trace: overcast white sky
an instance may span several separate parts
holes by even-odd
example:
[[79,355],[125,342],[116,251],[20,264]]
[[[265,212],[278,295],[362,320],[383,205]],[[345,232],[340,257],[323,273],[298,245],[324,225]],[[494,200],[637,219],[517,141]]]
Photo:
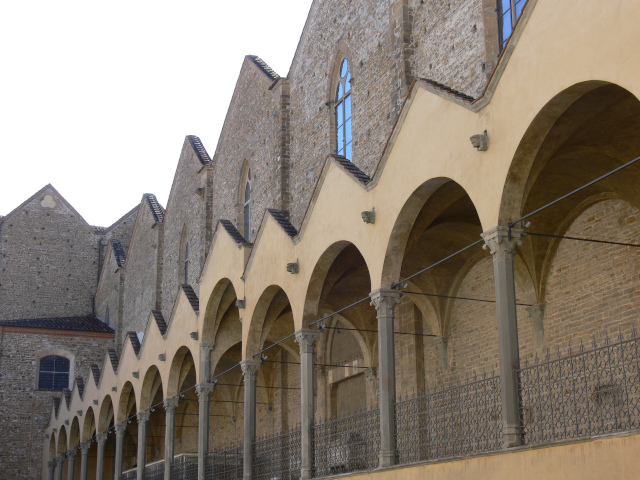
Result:
[[244,56],[251,53],[262,57],[278,74],[286,77],[312,0],[247,0],[243,1],[199,0],[161,1],[135,0],[106,2],[59,0],[0,0],[0,215],[5,215],[49,182],[93,225],[108,226],[140,202],[142,193],[155,193],[165,207],[185,134],[198,135],[212,156]]

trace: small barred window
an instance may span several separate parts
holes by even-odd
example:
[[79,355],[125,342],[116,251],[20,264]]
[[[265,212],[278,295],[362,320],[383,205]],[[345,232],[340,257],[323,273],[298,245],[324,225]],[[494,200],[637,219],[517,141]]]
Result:
[[69,378],[70,362],[68,358],[52,355],[40,358],[38,388],[44,390],[61,390],[69,387]]

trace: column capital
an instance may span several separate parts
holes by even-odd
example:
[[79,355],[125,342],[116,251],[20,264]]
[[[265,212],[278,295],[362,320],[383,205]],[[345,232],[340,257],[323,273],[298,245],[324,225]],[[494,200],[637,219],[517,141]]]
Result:
[[55,468],[56,464],[55,460],[53,460],[48,462],[47,463],[48,467],[51,469]]
[[84,442],[80,443],[81,453],[83,455],[87,455],[89,451],[91,444],[90,440],[86,442]]
[[215,389],[216,384],[211,382],[201,382],[196,385],[196,392],[200,400],[205,400]]
[[375,307],[379,315],[392,315],[394,307],[400,302],[402,296],[402,292],[396,289],[384,288],[380,288],[370,293],[371,305]]
[[64,455],[59,456],[55,457],[54,462],[56,467],[60,467],[63,465],[64,461]]
[[320,336],[320,331],[313,329],[304,328],[295,332],[295,342],[299,344],[301,354],[306,353],[314,353],[316,343]]
[[168,411],[174,412],[179,402],[179,398],[171,397],[172,398],[167,398],[163,400],[163,405],[165,409],[165,411],[170,412]]
[[67,458],[74,459],[77,454],[77,450],[75,449],[71,449],[66,452],[66,453]]
[[523,230],[520,228],[511,227],[499,225],[481,234],[481,236],[484,240],[485,244],[482,249],[489,250],[493,257],[494,261],[502,260],[513,255],[516,247],[522,243]]
[[96,436],[98,443],[102,442],[103,444],[108,438],[108,433],[104,432],[104,433],[97,434]]
[[143,411],[136,414],[136,417],[138,424],[144,423],[148,422],[150,416],[150,412],[147,410],[148,411]]
[[261,364],[260,360],[249,359],[241,361],[241,366],[244,377],[247,378],[247,376],[255,376],[260,368]]
[[203,342],[201,343],[200,344],[200,349],[202,353],[207,353],[211,351],[214,347],[215,346],[215,342]]
[[124,436],[126,429],[126,424],[124,423],[120,423],[114,425],[115,432],[117,437],[120,436],[120,437]]

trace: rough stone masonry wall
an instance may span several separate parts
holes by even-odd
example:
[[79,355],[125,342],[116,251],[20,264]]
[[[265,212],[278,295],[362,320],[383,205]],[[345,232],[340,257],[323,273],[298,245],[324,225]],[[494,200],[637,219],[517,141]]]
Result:
[[0,319],[13,319],[55,317],[92,314],[92,298],[95,293],[97,281],[98,245],[98,236],[52,190],[46,190],[0,223]]
[[109,310],[109,323],[116,331],[116,337],[115,342],[118,347],[122,344],[123,338],[123,332],[117,331],[120,319],[120,302],[121,290],[124,287],[121,282],[122,271],[119,269],[114,257],[110,243],[109,248],[105,257],[99,284],[96,294],[95,306],[97,316],[104,321],[106,318],[107,307]]
[[162,227],[156,223],[151,211],[146,204],[146,199],[143,199],[130,246],[125,265],[125,282],[123,332],[132,331],[140,332],[144,331],[152,309],[157,309],[157,259],[161,245]]
[[489,72],[486,65],[485,38],[485,27],[483,19],[483,0],[432,0],[428,1],[412,0],[413,25],[412,32],[412,45],[414,52],[412,64],[415,77],[432,79],[447,86],[477,98],[485,87]]
[[164,256],[162,264],[162,312],[168,323],[173,306],[183,280],[180,276],[180,245],[183,228],[186,224],[189,244],[189,274],[188,283],[198,292],[197,280],[205,261],[205,235],[203,229],[199,227],[205,222],[205,195],[198,194],[198,189],[205,187],[207,172],[193,150],[189,142],[185,141],[176,172],[164,219]]
[[[101,364],[107,348],[113,345],[113,339],[83,337],[71,332],[69,336],[34,333],[34,329],[20,333],[12,332],[6,327],[2,333],[0,360],[0,427],[2,431],[0,442],[0,465],[2,465],[2,478],[33,480],[40,477],[43,451],[41,433],[49,420],[52,406],[52,398],[56,396],[60,397],[60,392],[40,391],[36,389],[37,359],[37,352],[52,348],[63,349],[75,355],[75,375],[81,375],[88,381],[88,373],[91,362]],[[67,408],[62,399],[60,409]]]
[[[219,219],[229,219],[248,240],[254,241],[266,208],[278,208],[279,163],[278,158],[278,134],[281,88],[269,89],[273,82],[249,58],[245,58],[214,158],[213,185],[214,194],[213,201],[214,226]],[[244,231],[242,207],[239,203],[239,192],[244,192],[244,185],[240,185],[242,181],[243,169],[245,162],[251,170],[251,198],[252,230],[249,236]]]

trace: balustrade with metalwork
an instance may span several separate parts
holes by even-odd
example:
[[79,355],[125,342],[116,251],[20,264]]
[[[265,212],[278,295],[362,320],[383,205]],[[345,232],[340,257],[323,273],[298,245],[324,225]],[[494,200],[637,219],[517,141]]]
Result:
[[239,444],[215,450],[207,456],[205,476],[206,480],[242,480],[243,476],[243,444],[240,442]]
[[522,415],[525,443],[529,445],[553,442],[632,430],[640,428],[640,341],[634,328],[626,340],[620,332],[615,343],[611,343],[608,337],[598,345],[594,338],[589,350],[582,344],[574,349],[569,347],[564,357],[558,349],[555,354],[547,353],[544,359],[537,358],[532,364],[527,363],[519,370]]
[[253,472],[253,478],[260,480],[267,480],[276,478],[280,480],[292,480],[300,478],[301,464],[301,435],[300,426],[290,430],[270,435],[265,435],[258,438],[254,445]]
[[380,448],[380,415],[378,406],[373,406],[366,410],[345,415],[316,423],[313,428],[314,460],[315,458],[314,476],[319,477],[328,476],[343,473],[373,469],[378,467]]
[[502,426],[500,388],[499,376],[483,376],[460,384],[454,384],[447,387],[439,387],[420,395],[398,401],[395,406],[398,463],[403,464],[426,460],[464,455],[501,449]]

